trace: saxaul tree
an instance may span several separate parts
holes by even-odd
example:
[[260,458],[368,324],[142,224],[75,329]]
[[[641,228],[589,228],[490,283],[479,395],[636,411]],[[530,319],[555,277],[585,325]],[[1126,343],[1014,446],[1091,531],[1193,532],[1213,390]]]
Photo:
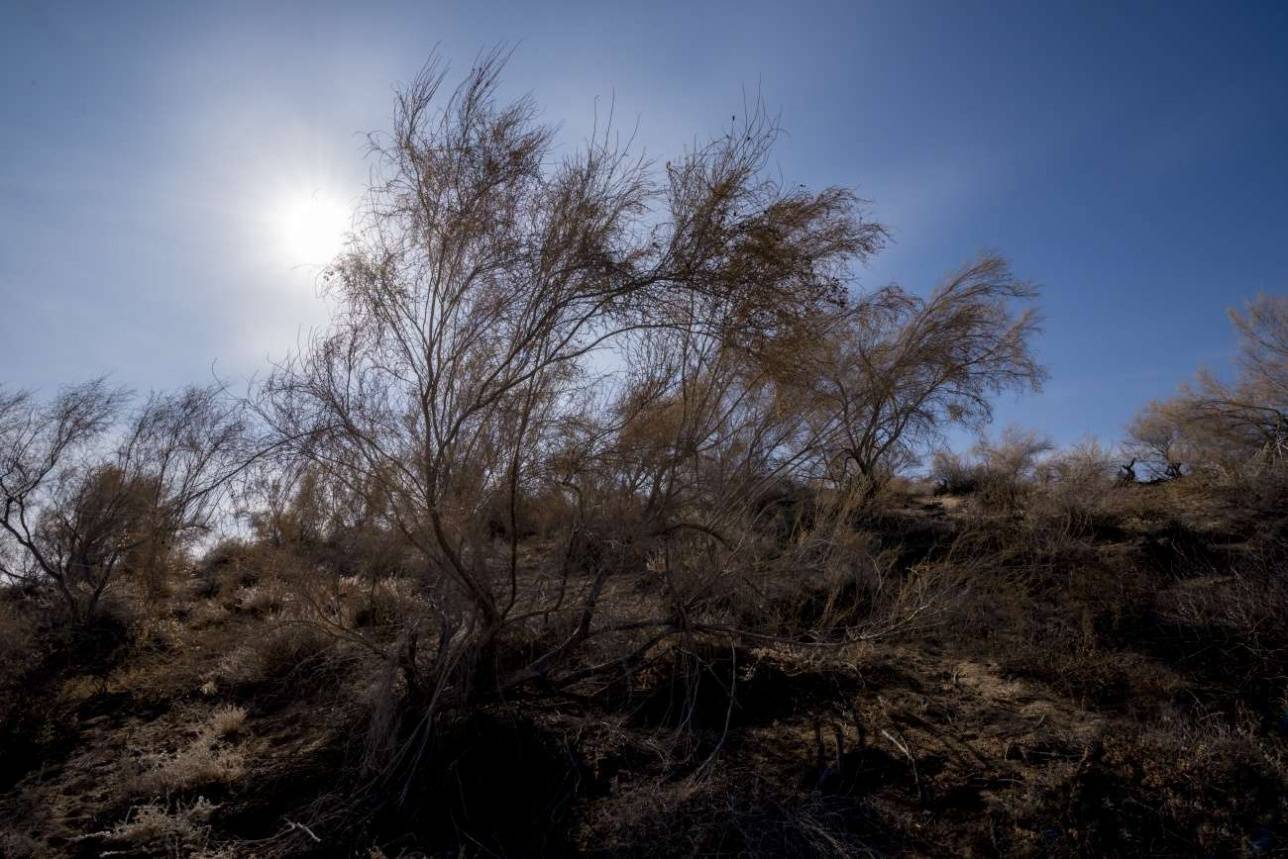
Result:
[[[517,496],[554,477],[552,464],[592,356],[657,332],[678,330],[754,352],[845,299],[850,268],[882,244],[882,228],[864,219],[859,200],[845,190],[787,190],[761,175],[776,129],[760,111],[714,142],[672,160],[659,172],[618,144],[611,128],[600,131],[577,153],[561,160],[552,157],[552,130],[538,122],[530,99],[501,103],[496,90],[503,57],[492,53],[449,93],[442,66],[433,61],[398,98],[392,135],[372,139],[380,172],[349,250],[325,276],[342,309],[333,326],[267,378],[259,405],[267,421],[304,456],[348,484],[379,487],[393,526],[422,558],[424,581],[441,607],[438,664],[458,664],[475,678],[468,683],[449,671],[434,684],[497,688],[493,659],[497,640],[515,619],[520,587],[515,541],[498,554],[484,532],[484,508],[502,507],[513,520]],[[677,423],[675,444],[691,444],[709,415],[690,411]],[[588,637],[593,593],[588,594],[576,629],[559,654]],[[448,658],[444,648],[468,641],[473,657]],[[656,397],[674,397],[675,378],[666,378]]]
[[146,585],[157,582],[173,555],[208,528],[234,476],[251,460],[241,410],[218,386],[189,388],[173,394],[156,394],[131,410],[128,393],[99,379],[64,390],[45,404],[28,392],[0,393],[0,575],[12,581],[51,584],[60,595],[71,617],[78,622],[93,620],[102,598],[123,570],[138,575]]
[[1150,402],[1133,418],[1128,427],[1127,451],[1144,464],[1150,480],[1172,480],[1182,477],[1187,463],[1191,463],[1197,454],[1193,442],[1193,423],[1196,417],[1190,403],[1175,399]]
[[811,347],[796,356],[797,384],[809,389],[823,442],[818,449],[824,473],[836,485],[867,497],[923,451],[947,425],[956,424],[977,429],[992,419],[992,399],[1001,392],[1039,387],[1044,374],[1030,347],[1039,320],[1031,304],[1037,289],[1013,276],[1004,259],[990,254],[957,271],[925,299],[896,286],[880,289],[822,323]]
[[1230,316],[1240,340],[1234,380],[1227,381],[1209,370],[1202,370],[1194,383],[1185,385],[1174,398],[1149,403],[1128,426],[1129,446],[1147,461],[1154,477],[1171,478],[1181,477],[1184,470],[1226,476],[1278,467],[1288,450],[1288,297],[1260,295],[1243,310],[1230,310]]
[[1227,432],[1263,454],[1268,460],[1277,461],[1288,452],[1288,297],[1263,295],[1250,302],[1244,311],[1230,310],[1230,317],[1240,337],[1240,351],[1237,359],[1238,377],[1233,384],[1224,383],[1211,373],[1203,373],[1192,403],[1201,420],[1224,426]]

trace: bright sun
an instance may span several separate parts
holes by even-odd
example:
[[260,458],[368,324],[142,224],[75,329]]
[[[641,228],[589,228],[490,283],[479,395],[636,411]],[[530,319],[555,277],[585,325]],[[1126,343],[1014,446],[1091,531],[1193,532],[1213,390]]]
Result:
[[321,192],[297,195],[285,202],[277,214],[283,251],[291,265],[323,265],[330,262],[340,251],[345,233],[349,226],[350,218],[348,211],[333,198]]

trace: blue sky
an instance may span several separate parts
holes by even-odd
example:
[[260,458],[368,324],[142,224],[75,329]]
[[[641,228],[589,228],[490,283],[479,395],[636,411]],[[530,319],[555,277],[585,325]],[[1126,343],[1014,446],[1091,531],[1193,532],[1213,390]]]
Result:
[[1045,328],[1038,348],[1052,375],[1044,393],[1000,402],[997,420],[1032,426],[1066,442],[1091,433],[1112,441],[1144,400],[1169,393],[1200,365],[1225,366],[1235,344],[1223,310],[1258,293],[1288,291],[1288,3],[487,3],[51,3],[8,0],[0,39],[0,382],[43,389],[101,373],[142,390],[221,376],[246,378],[326,319],[311,269],[284,247],[280,211],[292,201],[322,197],[349,205],[367,177],[363,133],[387,127],[394,86],[413,76],[434,46],[459,70],[481,49],[503,42],[516,47],[505,85],[510,93],[532,92],[568,148],[585,138],[596,105],[613,98],[619,123],[639,125],[638,143],[658,160],[723,128],[749,91],[761,91],[787,131],[772,166],[789,182],[856,186],[896,239],[861,275],[861,287],[896,282],[921,290],[984,248],[1004,252],[1020,275],[1042,284]]

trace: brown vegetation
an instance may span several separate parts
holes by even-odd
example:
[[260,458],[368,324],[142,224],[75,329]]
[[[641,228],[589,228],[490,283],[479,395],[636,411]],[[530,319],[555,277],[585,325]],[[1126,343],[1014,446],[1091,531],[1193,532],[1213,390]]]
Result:
[[[0,853],[16,856],[73,855],[1228,855],[1283,851],[1288,843],[1288,662],[1284,432],[1288,403],[1288,316],[1282,299],[1262,298],[1234,318],[1247,346],[1237,381],[1204,377],[1132,424],[1128,465],[1093,441],[1066,450],[1014,429],[964,455],[935,450],[948,426],[984,427],[996,392],[1036,387],[1044,375],[1031,354],[1036,291],[993,255],[971,262],[925,298],[900,289],[852,290],[853,268],[881,247],[885,234],[847,190],[790,188],[763,178],[776,130],[761,111],[656,171],[600,130],[581,152],[557,162],[531,102],[497,102],[498,57],[486,57],[452,93],[433,64],[399,98],[392,135],[372,142],[382,171],[348,251],[326,274],[341,309],[333,323],[239,403],[213,387],[151,398],[138,409],[101,381],[66,390],[44,405],[28,393],[0,393]],[[912,470],[930,455],[929,482]]]

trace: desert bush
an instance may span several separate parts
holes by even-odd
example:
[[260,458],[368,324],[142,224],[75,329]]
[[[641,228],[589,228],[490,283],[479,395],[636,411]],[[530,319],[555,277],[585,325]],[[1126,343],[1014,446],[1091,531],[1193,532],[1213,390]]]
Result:
[[244,425],[237,405],[226,400],[220,387],[190,388],[173,395],[154,395],[121,421],[129,397],[99,380],[64,390],[48,404],[38,404],[29,393],[0,393],[0,577],[52,587],[63,599],[72,618],[79,623],[93,617],[105,593],[121,570],[132,570],[145,593],[159,586],[176,553],[207,528],[232,477],[245,466]]
[[1030,432],[1009,428],[996,442],[982,438],[967,456],[946,450],[936,452],[928,473],[939,494],[971,496],[982,510],[1012,513],[1024,511],[1035,524],[1042,520],[1053,520],[1043,527],[1058,523],[1072,532],[1085,533],[1112,518],[1107,509],[1121,466],[1099,442],[1093,439],[1078,443],[1065,450],[1056,450],[1051,442]]
[[955,423],[978,429],[992,418],[990,394],[1039,387],[1044,373],[1030,352],[1030,340],[1038,325],[1035,311],[1022,305],[1036,296],[1036,288],[1013,277],[1004,259],[989,255],[953,274],[926,300],[892,286],[865,297],[831,329],[817,330],[810,347],[793,355],[793,366],[804,366],[812,396],[826,422],[836,422],[821,446],[840,483],[848,483],[851,472],[862,486],[876,488],[914,458],[919,446],[938,437],[944,428]]
[[16,680],[36,656],[36,624],[31,607],[24,608],[15,600],[6,599],[7,595],[0,591],[0,690],[6,690],[10,683]]
[[1260,295],[1243,310],[1229,313],[1241,340],[1236,379],[1227,383],[1208,370],[1201,371],[1195,384],[1183,386],[1179,394],[1169,400],[1150,403],[1135,419],[1129,429],[1134,444],[1150,464],[1154,474],[1165,477],[1181,476],[1183,460],[1187,471],[1223,482],[1245,483],[1277,470],[1288,452],[1288,297]]
[[261,574],[261,557],[263,549],[243,539],[229,538],[218,541],[202,555],[197,567],[193,584],[193,595],[198,598],[215,598],[227,589],[256,584]]
[[231,616],[231,612],[222,603],[206,600],[195,605],[188,614],[187,621],[190,627],[195,630],[200,630],[226,623]]
[[[526,688],[556,689],[616,671],[720,604],[736,569],[737,537],[728,536],[758,486],[797,466],[799,444],[817,435],[788,406],[800,396],[766,370],[786,342],[801,342],[845,300],[849,266],[880,248],[884,232],[863,217],[862,202],[842,188],[813,193],[773,182],[762,172],[777,130],[759,109],[736,130],[671,162],[662,178],[614,146],[602,128],[584,149],[559,162],[550,157],[551,130],[538,124],[530,100],[501,104],[495,95],[502,58],[493,54],[474,68],[454,93],[443,91],[443,70],[432,65],[398,96],[393,134],[376,140],[381,172],[348,250],[325,276],[342,309],[331,328],[273,373],[259,392],[258,411],[311,481],[267,528],[271,540],[316,544],[332,530],[336,497],[371,497],[371,522],[400,540],[423,598],[385,653],[409,706],[442,710]],[[988,315],[1019,288],[995,260],[965,273],[935,306],[978,292],[981,324],[1006,321]],[[562,499],[548,556],[528,560],[519,542],[538,527],[527,521],[526,499]],[[590,352],[610,350],[622,358],[623,371],[596,393],[588,385]],[[660,582],[654,596],[604,609],[621,575]],[[567,636],[538,650],[529,629],[535,621],[564,624]],[[601,641],[632,639],[622,652],[597,663],[584,661]]]
[[1148,475],[1154,479],[1175,479],[1184,475],[1187,462],[1192,470],[1199,453],[1189,437],[1194,416],[1185,401],[1152,401],[1135,416],[1128,427],[1129,440],[1127,450],[1148,469]]
[[1015,427],[1008,427],[996,441],[982,436],[966,456],[947,450],[938,451],[932,458],[929,474],[941,494],[973,496],[977,505],[984,510],[1011,513],[1019,512],[1037,487],[1043,474],[1071,473],[1074,467],[1072,459],[1065,467],[1044,468],[1044,456],[1054,448],[1051,442],[1033,432],[1027,432]]
[[1282,787],[1288,779],[1283,753],[1243,732],[1192,719],[1170,719],[1145,728],[1129,728],[1111,733],[1075,783],[1073,795],[1056,800],[1070,802],[1079,815],[1094,816],[1093,808],[1111,804],[1122,813],[1082,828],[1081,850],[1106,856],[1130,851],[1135,844],[1148,843],[1158,852],[1176,855],[1210,853],[1263,840],[1286,811]]
[[133,789],[135,793],[145,795],[169,795],[189,792],[195,788],[231,784],[240,780],[246,772],[245,753],[203,729],[189,743],[173,753],[153,755],[147,761],[148,767],[134,782]]
[[[731,617],[728,628],[753,634],[781,636],[784,642],[801,639],[836,642],[870,640],[896,634],[909,634],[931,622],[940,603],[953,599],[958,584],[941,574],[944,568],[920,556],[910,560],[903,547],[882,538],[873,517],[883,496],[859,495],[835,496],[818,504],[809,526],[800,528],[786,546],[771,542],[748,547],[743,570],[729,578]],[[862,528],[856,527],[855,512],[863,510]]]
[[1109,500],[1117,485],[1116,476],[1118,464],[1107,450],[1095,440],[1088,440],[1046,457],[1039,465],[1036,476],[1040,489],[1035,495],[1031,512],[1034,517],[1055,518],[1074,533],[1087,534],[1098,528],[1113,525],[1114,517],[1109,510]]
[[40,855],[41,845],[34,839],[23,833],[6,829],[0,831],[0,854],[13,859],[31,859]]
[[286,586],[276,579],[270,579],[258,584],[240,589],[232,595],[232,604],[237,611],[259,615],[270,615],[278,613],[286,606],[290,595]]
[[225,705],[217,708],[213,711],[202,729],[202,735],[211,737],[217,740],[226,738],[237,734],[242,731],[246,720],[247,713],[242,707],[231,705]]
[[254,640],[241,643],[218,659],[212,677],[219,687],[243,691],[270,681],[283,681],[295,674],[302,676],[322,663],[335,642],[323,632],[308,624],[296,622],[278,623]]
[[188,804],[177,803],[172,809],[169,804],[151,803],[132,808],[128,816],[105,835],[108,843],[128,845],[136,849],[143,848],[163,849],[170,855],[189,855],[205,847],[209,834],[209,819],[217,807],[202,796]]
[[415,580],[408,578],[384,578],[376,580],[360,580],[355,577],[340,580],[340,590],[347,614],[347,623],[354,628],[394,629],[401,623],[424,617],[430,614],[432,610],[424,595],[418,588]]
[[948,450],[940,450],[933,454],[928,472],[938,494],[958,496],[971,495],[979,492],[984,482],[984,475],[980,464],[969,460],[961,454]]
[[1006,429],[996,441],[983,437],[973,450],[980,463],[982,478],[978,499],[986,508],[1006,512],[1020,511],[1037,484],[1043,455],[1054,449],[1052,443],[1034,432],[1011,427]]
[[873,833],[852,803],[818,794],[792,795],[752,774],[731,773],[720,779],[685,779],[642,784],[611,804],[606,804],[588,823],[587,839],[616,856],[676,855],[729,855],[761,857],[845,857],[872,853],[868,842]]
[[1197,697],[1211,706],[1230,711],[1243,707],[1272,722],[1282,718],[1281,701],[1288,684],[1282,679],[1288,675],[1288,636],[1279,620],[1288,609],[1288,584],[1282,574],[1283,553],[1277,551],[1267,556],[1244,558],[1236,561],[1230,574],[1184,580],[1158,593],[1152,601],[1158,627],[1148,644],[1154,655],[1188,671],[1204,687]]

